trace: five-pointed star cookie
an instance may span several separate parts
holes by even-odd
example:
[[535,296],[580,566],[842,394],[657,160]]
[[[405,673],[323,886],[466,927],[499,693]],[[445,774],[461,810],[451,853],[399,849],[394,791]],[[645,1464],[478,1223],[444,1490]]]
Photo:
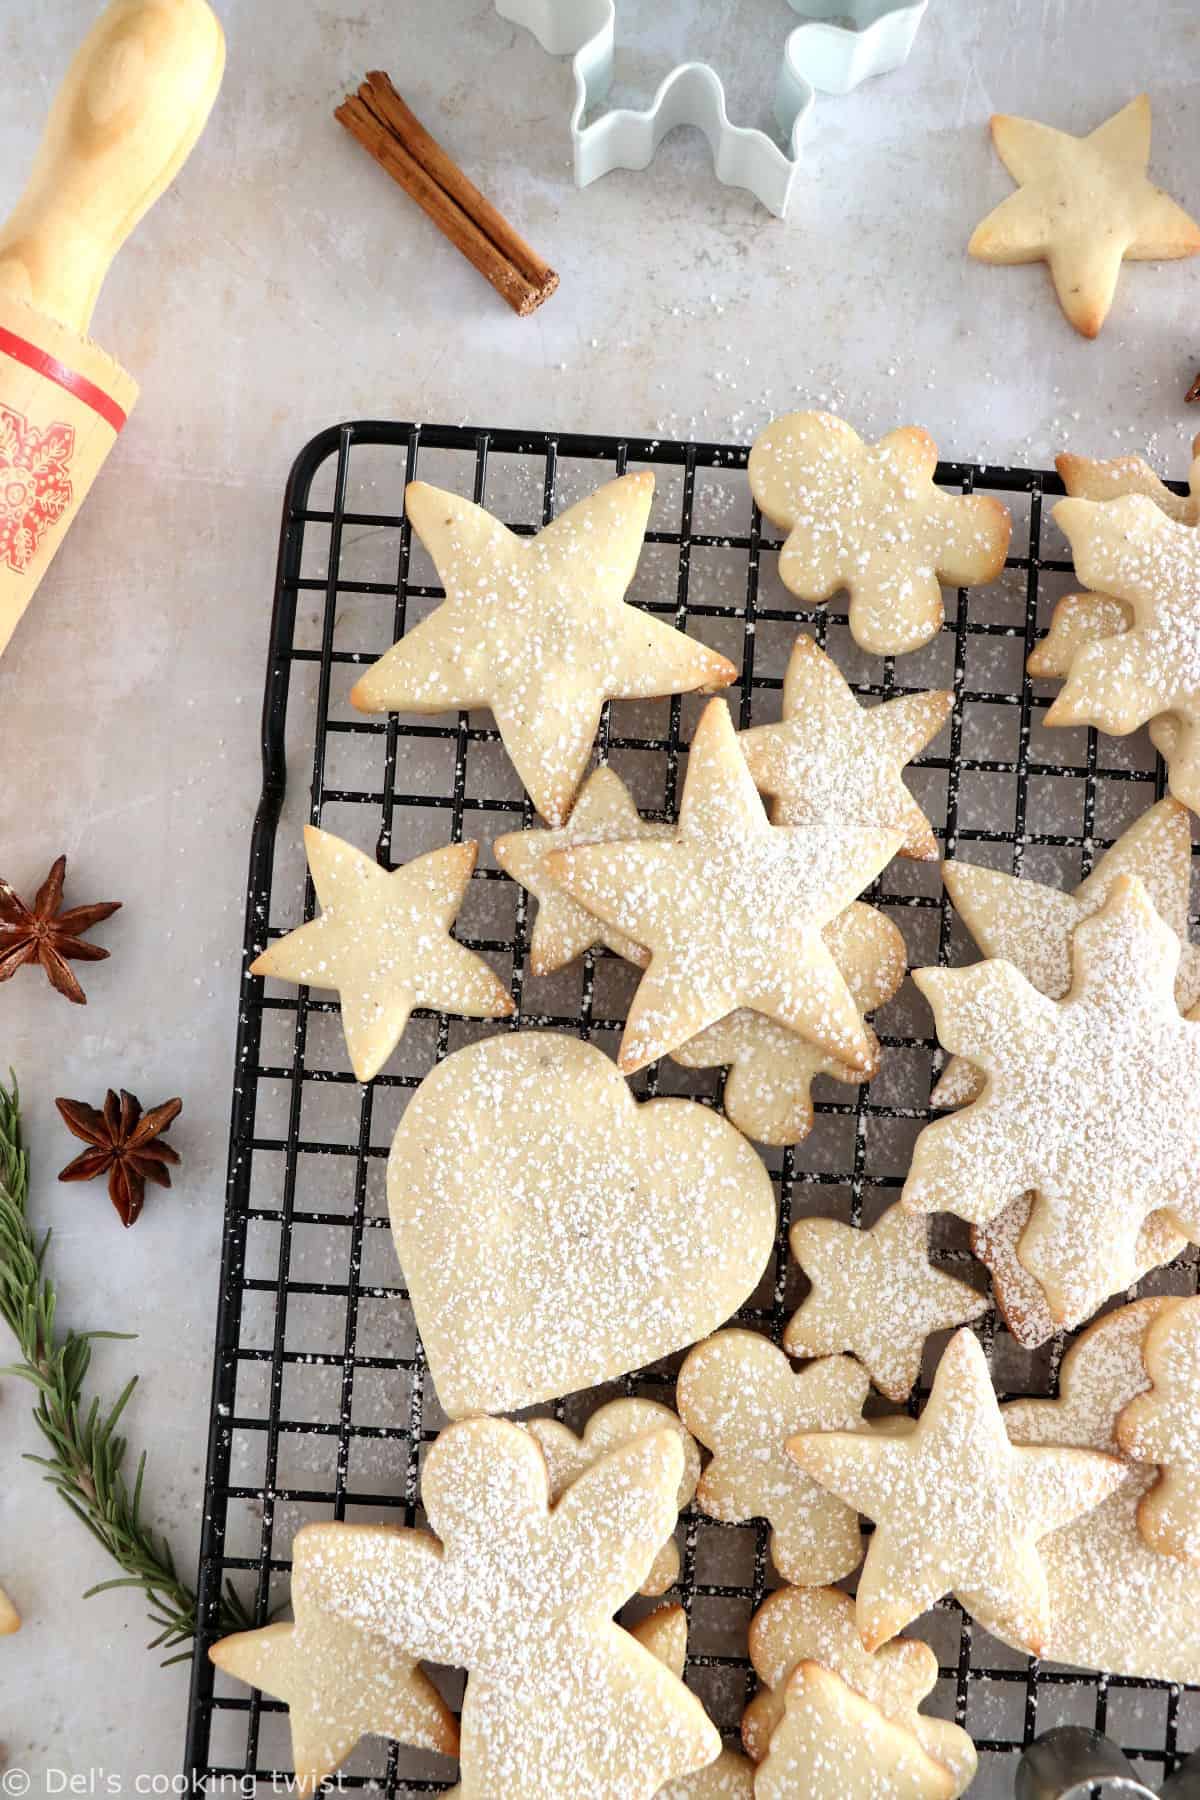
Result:
[[810,637],[798,636],[784,678],[781,723],[756,727],[740,733],[740,745],[758,789],[772,798],[771,818],[776,825],[797,825],[836,818],[846,822],[901,831],[900,855],[921,860],[935,859],[939,851],[932,827],[902,779],[903,768],[932,740],[949,715],[954,699],[948,691],[907,694],[870,708],[862,707],[836,665]]
[[449,937],[450,928],[464,898],[477,855],[475,842],[454,844],[426,853],[390,873],[369,857],[332,834],[311,826],[305,828],[305,847],[321,914],[267,947],[251,966],[251,973],[339,991],[345,1040],[355,1076],[364,1083],[374,1078],[400,1040],[414,1007],[424,1006],[474,1018],[503,1018],[515,1010],[510,994],[484,960]]
[[406,515],[436,564],[447,598],[358,680],[349,697],[360,710],[438,713],[454,708],[490,707],[507,752],[539,812],[553,826],[564,823],[588,762],[605,700],[649,698],[729,685],[737,671],[727,659],[623,599],[638,564],[655,481],[644,471],[610,482],[559,516],[532,539],[520,538],[484,510],[457,495],[417,482],[406,488]]
[[716,699],[705,708],[692,739],[677,831],[669,842],[591,845],[553,853],[547,861],[551,875],[590,910],[650,949],[652,957],[630,1007],[618,1064],[629,1075],[684,1043],[742,1005],[773,1018],[854,1067],[868,1067],[871,1046],[853,999],[820,932],[878,874],[899,847],[898,832],[854,826],[774,827],[769,822],[740,749],[726,703]]
[[968,246],[969,253],[983,261],[1004,264],[1046,261],[1064,314],[1082,335],[1095,338],[1110,310],[1123,260],[1177,259],[1200,252],[1200,227],[1166,193],[1148,180],[1152,106],[1144,93],[1082,138],[1027,119],[996,114],[990,124],[998,155],[1020,186],[977,226]]
[[[229,1636],[209,1648],[210,1659],[218,1669],[287,1703],[298,1792],[309,1795],[349,1756],[364,1735],[380,1735],[452,1757],[458,1750],[458,1731],[452,1713],[414,1658],[379,1634],[331,1616],[322,1610],[313,1566],[320,1560],[328,1582],[334,1570],[353,1580],[354,1547],[339,1525],[315,1524],[301,1528],[294,1539],[291,1595],[295,1624],[275,1624]],[[359,1530],[388,1542],[397,1535],[392,1527],[364,1526]]]
[[957,1785],[950,1771],[932,1759],[913,1734],[893,1721],[832,1672],[813,1660],[799,1663],[786,1685],[784,1714],[771,1739],[769,1750],[754,1779],[755,1800],[886,1800],[952,1800]]
[[1114,1433],[1121,1448],[1138,1462],[1158,1464],[1159,1481],[1142,1499],[1138,1511],[1138,1528],[1147,1545],[1160,1553],[1200,1567],[1200,1299],[1177,1300],[1162,1311],[1148,1328],[1141,1353],[1152,1384],[1150,1391],[1134,1399],[1119,1416]]
[[12,1635],[19,1630],[22,1622],[18,1610],[5,1590],[0,1586],[0,1635]]
[[747,469],[755,501],[769,521],[790,531],[779,557],[779,576],[785,587],[804,601],[824,602],[844,587],[850,593],[848,624],[856,642],[871,653],[885,655],[916,650],[936,634],[943,621],[942,585],[961,587],[993,581],[1003,568],[1012,526],[1008,509],[989,496],[950,494],[936,487],[937,448],[927,433],[915,427],[892,431],[878,445],[867,445],[847,423],[828,413],[801,412],[776,420],[754,441]]
[[856,1594],[856,1616],[865,1647],[875,1650],[945,1595],[957,1591],[971,1612],[979,1602],[1037,1647],[1048,1622],[1046,1578],[1035,1546],[1040,1538],[1100,1504],[1128,1475],[1119,1460],[1092,1451],[1020,1448],[1009,1443],[981,1345],[970,1330],[958,1331],[942,1356],[927,1405],[913,1430],[900,1434],[879,1428],[805,1434],[789,1439],[788,1451],[802,1469],[830,1492],[873,1519],[876,1526]]
[[791,1252],[812,1283],[812,1291],[791,1319],[784,1336],[784,1350],[800,1359],[847,1351],[858,1357],[882,1392],[897,1403],[907,1398],[918,1379],[925,1341],[931,1334],[977,1319],[990,1309],[990,1301],[975,1289],[933,1267],[928,1258],[926,1220],[912,1215],[897,1204],[889,1208],[870,1229],[859,1229],[828,1218],[806,1218],[792,1224],[790,1235]]
[[1039,1196],[1019,1248],[1022,1264],[1041,1284],[1055,1322],[1087,1317],[1115,1288],[1132,1280],[1140,1230],[1149,1214],[1162,1209],[1188,1238],[1200,1241],[1200,1117],[1193,1101],[1200,1082],[1200,1024],[1180,1017],[1174,994],[1180,940],[1156,915],[1140,882],[1124,874],[1114,883],[1104,907],[1077,927],[1073,941],[1074,985],[1061,1003],[1040,994],[1010,962],[986,961],[965,969],[926,969],[913,976],[932,1006],[940,1040],[978,1065],[987,1078],[983,1095],[963,1110],[926,1127],[918,1138],[901,1200],[912,1212],[951,1211],[973,1223],[985,1222],[1025,1192]]
[[493,851],[499,865],[540,902],[530,944],[530,966],[535,976],[553,973],[597,945],[603,945],[620,957],[645,968],[650,954],[620,930],[601,921],[565,892],[546,866],[551,853],[584,844],[668,840],[675,834],[673,825],[643,820],[622,780],[610,767],[599,767],[586,779],[566,825],[553,830],[536,829],[507,834],[494,840]]
[[[874,1033],[866,1028],[872,1058],[864,1069],[852,1069],[794,1032],[756,1012],[740,1008],[671,1053],[676,1061],[688,1068],[728,1067],[722,1100],[726,1115],[745,1135],[769,1145],[796,1144],[809,1134],[815,1117],[810,1084],[820,1074],[853,1085],[872,1079],[879,1069],[882,1052]],[[907,951],[901,933],[880,911],[857,901],[823,929],[823,937],[862,1017],[892,998],[901,986],[907,967]]]

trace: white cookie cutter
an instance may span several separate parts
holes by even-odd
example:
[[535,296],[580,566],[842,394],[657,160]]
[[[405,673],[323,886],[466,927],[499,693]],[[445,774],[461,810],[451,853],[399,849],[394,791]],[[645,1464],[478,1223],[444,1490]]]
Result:
[[[728,117],[722,80],[710,65],[694,62],[680,64],[664,78],[647,110],[609,110],[585,128],[582,121],[587,109],[604,100],[612,84],[616,21],[615,0],[494,0],[499,15],[529,30],[549,55],[572,55],[576,95],[570,123],[576,184],[583,187],[615,169],[640,170],[649,165],[661,140],[679,124],[695,125],[703,131],[712,149],[716,175],[723,184],[748,188],[768,210],[782,218],[786,213],[798,171],[801,144],[818,92],[845,95],[867,78],[894,70],[906,61],[929,0],[787,0],[793,11],[806,17],[786,38],[773,109],[788,149],[782,149],[760,130],[732,125]],[[851,19],[851,28],[830,22],[834,17]]]

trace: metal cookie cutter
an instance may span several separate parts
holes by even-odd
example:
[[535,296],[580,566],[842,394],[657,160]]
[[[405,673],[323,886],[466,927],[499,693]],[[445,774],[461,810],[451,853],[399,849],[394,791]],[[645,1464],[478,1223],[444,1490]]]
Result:
[[[906,61],[929,0],[787,0],[793,11],[806,19],[786,39],[775,95],[775,117],[788,145],[785,151],[760,130],[732,125],[728,117],[722,80],[711,66],[693,61],[679,65],[664,78],[647,110],[611,110],[584,127],[584,113],[605,98],[612,84],[615,35],[615,0],[494,0],[500,16],[529,30],[550,55],[572,55],[576,95],[570,122],[576,183],[582,187],[617,168],[639,170],[649,165],[661,140],[678,125],[695,125],[704,132],[713,154],[716,175],[723,184],[748,188],[768,210],[782,218],[786,213],[798,171],[802,140],[818,93],[846,94],[869,77],[892,71]],[[832,22],[850,18],[850,27]]]
[[1200,1756],[1192,1756],[1167,1782],[1158,1796],[1137,1777],[1131,1763],[1112,1741],[1093,1730],[1075,1726],[1053,1728],[1034,1741],[1025,1752],[1017,1769],[1015,1800],[1082,1800],[1085,1795],[1100,1793],[1108,1800],[1200,1800]]

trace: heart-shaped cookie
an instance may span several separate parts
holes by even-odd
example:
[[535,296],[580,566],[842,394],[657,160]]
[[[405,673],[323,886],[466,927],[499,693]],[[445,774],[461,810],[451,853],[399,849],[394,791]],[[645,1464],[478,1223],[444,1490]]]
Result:
[[773,1247],[776,1213],[772,1183],[758,1156],[734,1128],[709,1108],[676,1097],[638,1104],[613,1063],[597,1048],[560,1034],[529,1032],[495,1036],[451,1055],[425,1078],[404,1115],[388,1163],[388,1200],[394,1237],[440,1402],[449,1416],[510,1411],[611,1380],[691,1344],[728,1319],[755,1287]]

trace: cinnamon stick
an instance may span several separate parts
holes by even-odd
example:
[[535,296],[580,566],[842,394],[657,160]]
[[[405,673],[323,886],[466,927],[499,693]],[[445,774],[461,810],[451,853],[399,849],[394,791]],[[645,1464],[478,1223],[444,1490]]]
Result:
[[482,194],[412,113],[385,73],[376,71],[336,110],[335,117],[421,207],[447,238],[489,281],[519,316],[528,316],[557,289],[559,277]]

